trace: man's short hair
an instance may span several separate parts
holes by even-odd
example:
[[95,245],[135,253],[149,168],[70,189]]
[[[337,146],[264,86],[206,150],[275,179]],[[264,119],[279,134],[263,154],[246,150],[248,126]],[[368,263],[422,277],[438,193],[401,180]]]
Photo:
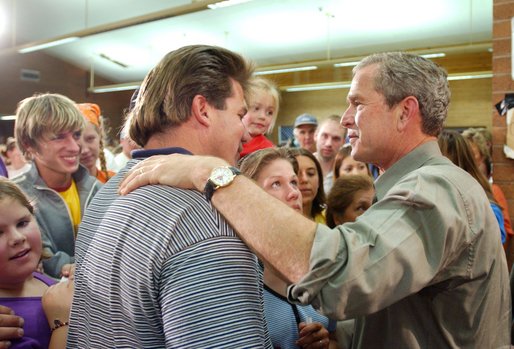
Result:
[[205,97],[208,103],[221,110],[226,107],[225,102],[233,93],[231,80],[238,81],[246,95],[248,82],[253,72],[253,67],[240,55],[220,47],[201,45],[191,45],[169,52],[148,74],[142,84],[133,109],[129,114],[129,135],[139,146],[144,146],[152,135],[163,132],[170,127],[179,125],[188,120],[191,114],[192,101],[197,94]]
[[447,113],[450,101],[450,91],[446,71],[433,62],[420,56],[399,52],[389,52],[370,55],[362,60],[354,69],[354,74],[363,68],[375,64],[379,66],[374,79],[375,90],[383,95],[389,107],[392,107],[408,96],[414,96],[418,101],[422,118],[422,130],[426,135],[436,136],[441,132]]
[[83,130],[85,126],[85,120],[75,103],[67,97],[59,94],[38,94],[27,98],[19,102],[16,112],[15,135],[19,147],[23,154],[27,155],[29,147],[37,148],[39,141],[43,140],[43,137],[51,137],[60,133],[70,131]]
[[[340,124],[341,122],[341,116],[336,114],[331,114],[326,118],[321,121],[316,130],[316,132],[319,132],[324,126],[326,124],[330,122],[334,122]],[[346,128],[341,125],[340,126],[343,138],[345,138],[347,134],[347,128]]]

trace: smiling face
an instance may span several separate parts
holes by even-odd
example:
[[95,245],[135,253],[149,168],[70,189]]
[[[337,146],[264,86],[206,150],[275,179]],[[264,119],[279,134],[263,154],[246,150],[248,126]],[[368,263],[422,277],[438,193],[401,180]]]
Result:
[[252,93],[252,98],[249,104],[247,112],[243,119],[243,123],[251,137],[255,137],[264,134],[268,132],[276,114],[276,103],[274,97],[269,93],[263,90],[259,90]]
[[271,162],[260,170],[258,177],[256,179],[257,184],[263,188],[268,193],[299,212],[302,212],[302,197],[298,187],[298,179],[290,162],[284,159],[276,159]]
[[99,156],[100,148],[100,137],[97,131],[95,126],[90,122],[88,122],[82,134],[82,148],[80,156],[80,163],[88,169],[90,170],[95,168],[97,160]]
[[42,247],[40,232],[35,219],[28,209],[14,199],[9,198],[5,198],[0,201],[0,288],[12,288],[19,287],[31,274],[36,268],[41,257]]
[[375,191],[372,188],[367,190],[360,190],[356,191],[353,197],[351,204],[346,208],[344,212],[334,213],[334,222],[338,225],[348,222],[354,222],[358,216],[362,215],[372,204],[373,199]]
[[303,205],[311,205],[318,192],[319,186],[319,177],[320,175],[317,170],[315,163],[307,156],[300,155],[296,157],[299,167],[298,179],[299,177],[299,188],[301,192],[302,196],[302,201]]
[[343,126],[348,128],[348,136],[352,149],[351,155],[357,160],[368,163],[372,163],[386,169],[393,163],[393,158],[397,152],[395,145],[400,143],[398,140],[398,134],[396,129],[399,110],[395,107],[389,108],[383,95],[378,92],[374,89],[374,77],[378,67],[375,65],[369,65],[357,71],[352,81],[350,90],[347,98],[349,106],[343,115],[342,122]]
[[81,151],[81,130],[74,131],[66,131],[53,135],[48,135],[39,140],[35,148],[29,146],[28,150],[32,156],[42,178],[49,186],[53,187],[53,182],[61,182],[62,186],[66,181],[71,179],[71,175],[79,168],[79,159]]

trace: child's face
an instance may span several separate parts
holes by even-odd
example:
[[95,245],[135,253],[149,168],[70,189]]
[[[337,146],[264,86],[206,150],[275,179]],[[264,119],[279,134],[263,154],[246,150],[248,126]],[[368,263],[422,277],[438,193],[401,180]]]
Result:
[[94,125],[90,122],[88,122],[82,134],[82,148],[80,156],[80,163],[88,169],[92,168],[96,166],[96,162],[99,156],[100,148],[100,137],[96,130]]
[[40,232],[34,217],[27,208],[14,199],[4,199],[0,201],[0,287],[3,288],[15,287],[24,282],[27,278],[36,268],[41,257],[42,247]]
[[372,204],[373,199],[375,192],[373,188],[366,190],[359,190],[355,192],[352,202],[346,209],[342,214],[334,214],[334,222],[338,225],[348,222],[354,222],[358,216],[362,215]]
[[45,137],[37,142],[37,149],[29,147],[29,151],[32,155],[41,173],[41,168],[44,168],[45,173],[50,172],[69,175],[77,171],[79,164],[79,159],[81,151],[81,130],[77,130],[73,131],[67,131],[54,135]]
[[346,156],[343,160],[339,169],[339,174],[340,176],[345,175],[363,175],[368,176],[369,174],[367,164],[363,162],[357,161],[351,156]]
[[264,134],[268,131],[276,112],[275,101],[272,95],[264,91],[259,91],[253,96],[253,100],[251,101],[247,112],[243,118],[243,122],[249,134],[254,137]]

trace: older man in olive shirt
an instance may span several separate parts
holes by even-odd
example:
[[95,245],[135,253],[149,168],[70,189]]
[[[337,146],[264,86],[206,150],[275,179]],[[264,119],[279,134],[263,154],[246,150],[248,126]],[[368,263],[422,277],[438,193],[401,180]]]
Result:
[[[356,318],[353,348],[491,348],[510,347],[511,306],[507,267],[499,236],[499,229],[485,193],[476,181],[441,155],[436,140],[446,118],[450,95],[446,73],[435,64],[421,57],[400,53],[386,53],[368,56],[356,67],[348,97],[349,106],[342,118],[342,125],[347,128],[355,159],[377,165],[386,171],[376,182],[377,202],[354,223],[345,224],[333,229],[311,222],[268,197],[249,180],[240,175],[216,191],[212,198],[213,204],[234,227],[240,236],[260,257],[266,264],[281,273],[286,280],[295,283],[288,289],[290,300],[312,305],[328,316],[339,319]],[[203,189],[212,169],[226,164],[217,158],[170,157],[151,160],[140,166],[129,179],[122,191],[149,181]]]

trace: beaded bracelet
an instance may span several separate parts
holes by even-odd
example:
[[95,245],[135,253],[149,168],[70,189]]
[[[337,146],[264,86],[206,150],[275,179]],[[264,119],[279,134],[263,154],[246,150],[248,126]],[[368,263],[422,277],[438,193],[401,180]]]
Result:
[[57,329],[64,326],[69,326],[69,321],[63,322],[61,320],[57,319],[54,320],[54,325],[55,325],[51,330],[52,332]]

